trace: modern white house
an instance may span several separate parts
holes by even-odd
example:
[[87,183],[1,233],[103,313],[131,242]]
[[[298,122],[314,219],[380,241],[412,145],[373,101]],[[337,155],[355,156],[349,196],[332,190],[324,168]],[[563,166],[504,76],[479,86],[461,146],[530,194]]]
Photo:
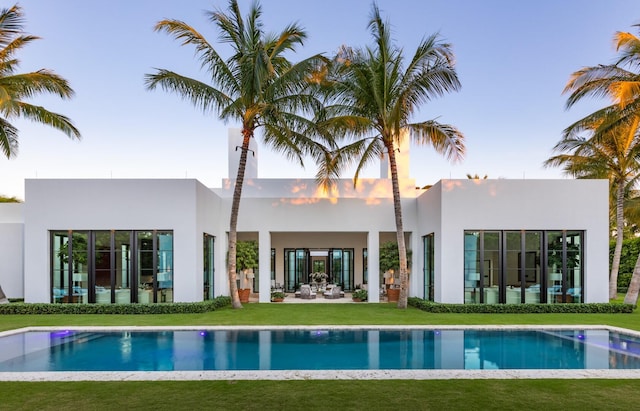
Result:
[[[24,298],[26,302],[76,303],[135,303],[192,302],[230,293],[226,272],[227,236],[234,179],[224,179],[220,188],[209,188],[194,179],[29,179],[25,181],[25,203],[0,205],[0,255],[4,264],[0,272],[0,284],[9,298]],[[409,295],[439,302],[496,304],[595,302],[608,302],[608,182],[604,180],[442,180],[427,190],[417,189],[408,172],[409,151],[405,146],[400,153],[400,185],[407,247],[411,249]],[[355,188],[351,179],[341,180],[329,194],[318,188],[312,179],[260,179],[257,174],[257,147],[252,147],[240,208],[238,231],[240,240],[255,240],[259,246],[259,268],[250,282],[262,303],[270,302],[270,291],[276,284],[290,293],[309,281],[311,272],[324,271],[330,283],[339,284],[346,293],[361,285],[369,290],[369,302],[379,302],[385,290],[396,285],[395,273],[381,273],[378,262],[380,244],[396,240],[391,185],[386,164],[381,164],[381,178],[360,180]],[[235,151],[239,130],[229,131],[229,176],[235,176],[239,151]]]

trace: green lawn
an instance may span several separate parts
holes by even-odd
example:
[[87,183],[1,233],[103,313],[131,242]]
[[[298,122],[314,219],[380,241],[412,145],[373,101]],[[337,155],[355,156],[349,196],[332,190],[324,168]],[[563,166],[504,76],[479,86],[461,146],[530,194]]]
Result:
[[[33,409],[161,409],[272,410],[322,409],[415,410],[471,410],[506,409],[523,410],[543,407],[547,410],[637,409],[640,398],[640,380],[503,380],[369,381],[210,381],[166,382],[56,382],[37,383],[9,382],[0,383],[0,410]],[[392,304],[248,304],[241,310],[224,309],[204,314],[120,316],[112,315],[78,315],[0,316],[0,330],[36,325],[246,325],[417,324],[423,325],[514,324],[602,324],[640,330],[640,310],[630,314],[531,314],[430,314],[415,309],[399,310]]]

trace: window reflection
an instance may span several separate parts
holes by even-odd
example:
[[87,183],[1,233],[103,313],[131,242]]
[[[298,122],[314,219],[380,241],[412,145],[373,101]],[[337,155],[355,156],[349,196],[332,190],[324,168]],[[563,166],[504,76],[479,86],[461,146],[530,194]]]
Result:
[[515,304],[524,303],[577,303],[583,301],[582,287],[583,231],[466,231],[464,235],[464,303],[502,303]]
[[[116,303],[125,304],[137,301],[141,303],[166,302],[173,302],[173,233],[169,231],[108,231],[104,230],[92,231],[71,231],[65,232],[55,231],[51,232],[51,251],[52,301],[58,303],[99,303],[103,304]],[[137,278],[138,287],[131,287],[135,283],[134,272]]]

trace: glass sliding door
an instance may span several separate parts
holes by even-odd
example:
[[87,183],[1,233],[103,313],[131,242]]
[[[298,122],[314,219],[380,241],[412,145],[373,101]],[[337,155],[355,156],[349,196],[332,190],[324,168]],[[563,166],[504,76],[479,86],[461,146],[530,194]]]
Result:
[[[553,303],[582,302],[583,266],[583,231],[464,231],[464,303],[480,302],[489,304],[496,303],[518,304],[523,303]],[[478,284],[476,277],[482,278],[482,282]],[[480,289],[480,299],[475,296]]]
[[135,231],[135,244],[136,248],[135,271],[138,283],[138,302],[145,303],[158,302],[156,293],[154,292],[157,288],[157,284],[154,273],[157,262],[156,249],[154,249],[154,236],[152,231]]
[[51,233],[51,251],[52,291],[51,302],[56,303],[60,303],[67,302],[68,297],[71,293],[70,266],[68,257],[71,253],[70,233],[64,231]]
[[127,303],[136,302],[144,303],[173,301],[173,231],[146,231],[114,230],[76,231],[51,231],[51,248],[52,302],[77,303]]
[[354,250],[352,249],[342,249],[342,256],[343,259],[342,264],[342,269],[341,276],[342,290],[347,291],[354,291]]
[[483,293],[482,295],[484,303],[493,304],[501,302],[501,291],[504,287],[504,281],[502,275],[503,268],[502,259],[502,232],[496,231],[484,231],[482,234],[482,252],[481,277],[483,281]]
[[503,281],[502,276],[501,249],[501,232],[495,231],[465,231],[464,236],[464,280],[465,278],[464,290],[465,294],[464,303],[475,303],[496,304],[501,301],[501,292]]
[[540,259],[542,247],[542,233],[537,231],[521,231],[517,232],[506,232],[506,255],[505,260],[506,282],[505,302],[509,304],[528,303],[540,303],[540,297],[541,271],[540,263]]
[[308,249],[285,249],[285,292],[294,292],[298,288],[300,284],[308,282]]
[[93,231],[94,255],[94,268],[95,272],[94,289],[96,303],[112,303],[115,289],[115,259],[115,254],[111,252],[113,248],[111,231]]
[[480,232],[465,232],[464,239],[464,303],[470,304],[482,302],[480,296],[482,292],[480,279],[481,274],[480,263]]
[[547,242],[548,290],[548,303],[578,303],[583,301],[582,286],[582,282],[583,274],[582,270],[583,262],[583,231],[554,231],[547,233]]
[[540,285],[542,284],[542,269],[541,262],[543,239],[542,231],[528,231],[524,233],[525,238],[524,257],[520,260],[524,265],[524,303],[541,303]]
[[583,301],[582,288],[582,269],[583,265],[582,246],[582,232],[572,231],[568,231],[565,236],[566,252],[566,296],[567,302],[579,303]]
[[353,263],[354,255],[353,257],[354,249],[331,249],[329,252],[329,274],[328,283],[334,283],[340,286],[343,291],[353,291],[353,280],[354,272]]
[[[423,298],[428,301],[434,301],[434,234],[432,233],[423,237],[423,270],[424,291]],[[467,300],[467,284],[465,284],[465,300]],[[465,279],[469,276],[465,275]]]
[[205,233],[203,237],[203,287],[203,300],[206,301],[215,298],[214,293],[214,275],[215,271],[214,266],[214,244],[215,240],[213,236]]
[[55,231],[51,233],[51,250],[52,302],[63,303],[89,303],[89,272],[90,264],[89,253],[89,236],[88,232],[80,231],[69,231],[65,232],[57,232]]
[[522,260],[524,256],[522,252],[523,244],[523,233],[519,232],[505,232],[505,283],[506,287],[504,295],[506,303],[511,304],[517,304],[521,303],[523,286],[523,264]]
[[156,273],[158,289],[158,295],[157,302],[173,302],[173,236],[172,232],[164,231],[158,231],[154,239],[157,243],[157,273]]
[[546,236],[546,242],[547,250],[546,254],[547,266],[547,284],[546,291],[548,303],[559,303],[564,301],[563,294],[563,262],[564,258],[563,247],[563,233],[560,231],[549,231]]
[[270,253],[271,251],[270,266],[270,273],[271,287],[275,289],[276,273],[276,250],[275,248],[271,248]]
[[[111,283],[114,289],[111,301],[115,303],[116,293],[132,294],[135,290],[135,287],[132,287],[133,283],[131,258],[133,240],[131,231],[114,231],[112,234],[113,238],[112,255],[113,260],[112,267],[112,279]],[[120,300],[125,303],[127,299],[121,297]]]
[[90,259],[89,258],[89,233],[82,231],[74,231],[70,239],[72,252],[71,251],[72,279],[72,293],[71,298],[66,302],[81,303],[89,303],[89,275],[88,277]]
[[336,284],[342,287],[342,274],[343,264],[342,249],[332,249],[329,253],[329,275],[328,282]]
[[367,248],[363,248],[362,254],[363,268],[363,284],[368,284],[368,250]]

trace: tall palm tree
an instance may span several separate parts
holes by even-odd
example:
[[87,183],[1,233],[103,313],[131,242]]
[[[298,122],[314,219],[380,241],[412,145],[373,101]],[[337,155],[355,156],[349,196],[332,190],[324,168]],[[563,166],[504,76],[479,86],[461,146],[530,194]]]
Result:
[[155,74],[146,74],[146,87],[151,90],[159,87],[180,96],[205,112],[216,112],[221,120],[233,120],[241,122],[243,139],[232,201],[229,232],[228,275],[233,308],[241,308],[236,283],[236,254],[238,214],[250,141],[255,135],[257,129],[261,127],[264,143],[291,159],[297,159],[302,166],[304,156],[310,156],[320,162],[327,161],[327,156],[323,144],[313,137],[315,123],[306,117],[319,110],[319,101],[311,95],[309,77],[322,58],[319,54],[293,64],[283,55],[295,51],[297,45],[302,45],[306,35],[305,31],[296,24],[291,24],[278,34],[265,34],[261,18],[262,12],[259,3],[254,3],[244,21],[236,0],[229,0],[228,13],[218,10],[205,12],[211,23],[217,26],[221,42],[231,46],[232,54],[225,60],[212,44],[194,28],[179,20],[162,20],[156,24],[155,30],[166,33],[185,45],[193,46],[203,69],[207,72],[211,85],[164,69],[157,69]]
[[[609,180],[613,204],[612,208],[615,212],[616,242],[609,281],[609,295],[611,299],[617,297],[617,281],[624,235],[623,230],[625,221],[624,210],[629,194],[640,178],[640,165],[637,160],[640,155],[640,135],[638,127],[638,117],[630,117],[631,123],[621,121],[618,106],[612,106],[594,113],[573,124],[565,130],[563,139],[554,147],[554,151],[561,153],[548,159],[543,165],[548,166],[562,166],[565,173],[577,178],[605,178]],[[588,133],[588,138],[582,135]]]
[[43,69],[33,72],[16,74],[20,62],[15,56],[16,52],[39,37],[28,35],[23,33],[24,21],[22,9],[17,4],[12,7],[0,10],[0,148],[5,156],[9,158],[16,156],[18,149],[18,130],[10,121],[15,118],[23,118],[50,126],[61,131],[74,140],[81,137],[80,133],[74,126],[70,119],[60,114],[51,112],[40,106],[29,104],[23,100],[37,95],[47,93],[56,94],[63,99],[71,98],[75,93],[65,79],[49,70]]
[[411,138],[414,143],[432,146],[436,151],[453,160],[461,159],[464,153],[464,137],[455,127],[432,120],[412,123],[411,117],[420,106],[433,98],[459,89],[460,84],[453,66],[453,55],[449,44],[441,42],[436,34],[424,38],[406,66],[403,50],[392,43],[387,23],[382,20],[378,6],[374,3],[372,7],[371,18],[368,26],[374,41],[374,46],[361,49],[342,48],[334,60],[337,65],[328,73],[328,82],[332,87],[332,105],[328,106],[326,126],[333,129],[336,134],[344,133],[351,141],[336,153],[332,167],[340,171],[356,162],[354,184],[357,184],[359,174],[366,165],[388,155],[391,174],[397,242],[400,258],[400,293],[398,308],[407,308],[408,286],[407,252],[405,243],[397,167],[396,153],[403,139]]
[[[596,112],[577,123],[589,124],[593,125],[597,123],[598,134],[605,137],[608,131],[618,129],[615,133],[627,134],[626,141],[631,143],[630,135],[637,133],[638,118],[640,118],[640,74],[640,38],[628,32],[617,32],[614,36],[616,50],[619,54],[617,61],[613,64],[585,67],[573,73],[563,92],[570,93],[565,107],[569,108],[586,97],[605,97],[612,101],[612,105]],[[613,262],[611,268],[609,292],[610,298],[615,298],[617,294],[617,281],[623,233],[624,215],[623,206],[620,202],[623,192],[633,187],[625,187],[624,181],[619,181],[616,208],[616,216],[617,236]],[[636,180],[636,175],[629,175],[628,184]],[[639,170],[634,166],[636,174]]]

